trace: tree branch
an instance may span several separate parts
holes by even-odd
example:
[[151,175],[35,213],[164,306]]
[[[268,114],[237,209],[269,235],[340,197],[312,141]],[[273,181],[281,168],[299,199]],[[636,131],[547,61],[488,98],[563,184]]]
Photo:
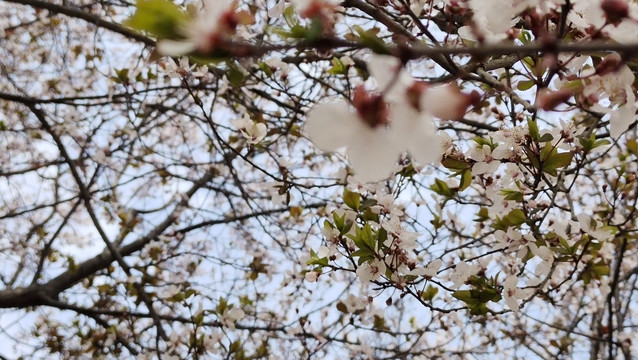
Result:
[[71,17],[78,18],[102,28],[109,30],[122,35],[128,38],[139,41],[149,46],[155,46],[155,41],[135,31],[122,26],[118,24],[107,21],[98,16],[76,9],[39,0],[4,0],[11,3],[21,4],[39,9],[45,9],[53,13],[65,15]]

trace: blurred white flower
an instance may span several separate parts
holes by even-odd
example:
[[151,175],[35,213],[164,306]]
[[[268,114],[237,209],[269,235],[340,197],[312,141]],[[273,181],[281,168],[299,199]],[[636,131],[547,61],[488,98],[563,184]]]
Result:
[[316,282],[317,279],[319,275],[320,274],[316,271],[307,271],[305,275],[305,280],[308,282]]
[[419,276],[423,276],[430,279],[437,275],[438,271],[441,267],[443,263],[441,259],[435,259],[426,266],[421,268],[416,268],[409,273],[411,275]]
[[228,36],[233,34],[238,35],[236,29],[238,25],[251,23],[253,17],[246,11],[236,11],[236,2],[232,2],[228,0],[204,0],[203,10],[199,12],[197,17],[180,30],[185,39],[179,40],[164,39],[159,41],[157,45],[157,49],[161,54],[171,56],[178,56],[197,51],[201,53],[209,53],[215,48],[218,43]]
[[362,264],[357,268],[356,273],[360,280],[365,283],[370,281],[377,280],[386,273],[386,266],[383,260],[377,259],[367,261]]
[[[421,112],[399,100],[401,92],[393,93],[393,89],[406,89],[396,83],[408,84],[412,79],[398,67],[394,75],[383,70],[392,63],[384,56],[382,59],[374,58],[370,62],[371,72],[385,74],[380,75],[377,82],[384,95],[366,90],[362,85],[355,88],[352,104],[353,109],[344,101],[317,105],[307,113],[306,133],[311,141],[323,151],[335,151],[344,146],[350,162],[358,178],[365,182],[373,182],[383,180],[391,174],[397,161],[406,150],[421,164],[432,163],[440,159],[440,141],[430,114],[425,111]],[[393,81],[395,75],[401,78]]]
[[[637,112],[636,97],[633,88],[633,84],[635,77],[630,68],[626,65],[621,65],[617,70],[589,77],[586,81],[587,84],[583,90],[583,95],[593,102],[592,110],[605,113],[610,114],[610,134],[612,138],[616,139],[627,130],[630,125],[636,120],[636,110]],[[621,64],[622,60],[618,54],[615,54],[606,56],[603,62],[609,62],[612,69],[615,64]],[[601,100],[608,100],[611,106],[603,106],[597,102]]]
[[246,113],[241,119],[236,119],[231,121],[231,124],[237,128],[247,140],[248,144],[254,144],[258,143],[263,140],[267,133],[267,128],[265,124],[252,121]]
[[164,69],[165,73],[171,78],[179,78],[187,76],[191,71],[194,67],[194,65],[189,65],[189,61],[187,57],[182,57],[178,60],[180,64],[178,64],[171,58],[167,56],[166,60],[160,63],[160,67]]
[[539,257],[542,261],[537,266],[535,270],[535,275],[540,277],[549,274],[552,265],[554,260],[554,256],[552,251],[548,247],[544,246],[538,247],[535,243],[531,242],[528,246],[533,255]]
[[469,150],[466,156],[476,161],[472,168],[472,175],[488,174],[492,174],[497,171],[500,165],[500,161],[494,159],[491,148],[487,144],[482,146],[473,148]]
[[410,251],[414,250],[417,246],[416,241],[419,235],[418,233],[406,231],[402,226],[401,222],[397,216],[393,216],[388,220],[381,223],[382,227],[387,231],[388,239],[384,243],[385,246]]
[[449,279],[454,283],[453,287],[457,288],[464,284],[468,280],[470,276],[475,275],[479,271],[479,267],[476,265],[470,265],[463,261],[457,263],[455,267],[453,272],[449,275]]
[[235,330],[235,323],[239,320],[243,319],[246,315],[244,311],[236,307],[231,308],[226,308],[223,313],[220,317],[219,321],[225,326],[229,327],[231,330]]
[[520,308],[518,300],[526,298],[532,295],[534,291],[533,289],[522,289],[517,287],[518,279],[515,275],[511,275],[506,278],[504,285],[504,289],[503,293],[505,301],[509,308],[514,311],[518,311]]

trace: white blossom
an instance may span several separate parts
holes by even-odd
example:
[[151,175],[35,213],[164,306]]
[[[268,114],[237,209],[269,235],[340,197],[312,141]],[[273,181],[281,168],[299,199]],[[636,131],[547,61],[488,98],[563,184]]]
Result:
[[258,123],[251,120],[246,113],[242,118],[230,121],[237,129],[238,129],[249,144],[257,144],[266,137],[267,131],[267,126],[263,123]]
[[[393,96],[384,96],[368,91],[361,87],[356,87],[353,101],[353,109],[343,101],[316,105],[307,115],[306,132],[311,141],[323,151],[334,151],[346,146],[349,160],[358,177],[365,182],[373,182],[387,178],[394,169],[397,161],[403,152],[408,151],[418,162],[425,164],[437,161],[440,157],[440,142],[431,116],[426,112],[420,112],[405,104],[392,101]],[[381,89],[392,81],[380,76],[379,83]]]
[[426,266],[421,268],[417,268],[413,270],[408,274],[418,276],[423,276],[427,278],[432,278],[436,276],[443,263],[441,259],[435,259]]
[[362,264],[357,268],[356,273],[360,280],[365,283],[370,281],[377,280],[386,273],[386,266],[383,260],[377,258],[367,261]]
[[235,28],[239,24],[249,22],[248,16],[246,12],[237,13],[235,8],[236,4],[228,0],[204,0],[203,8],[195,18],[190,21],[180,30],[185,37],[183,40],[178,40],[164,39],[159,41],[157,45],[157,49],[161,54],[171,56],[178,56],[190,53],[196,51],[203,53],[207,53],[213,50],[219,41],[229,35],[239,35]]
[[464,261],[460,261],[462,262],[457,263],[454,269],[450,275],[449,274],[449,278],[453,283],[453,287],[457,288],[464,284],[470,277],[470,276],[474,275],[479,271],[479,267],[477,265],[469,264]]
[[226,308],[221,316],[219,320],[223,325],[228,327],[233,330],[235,329],[235,323],[242,319],[246,316],[245,312],[241,309],[236,307]]
[[504,283],[504,289],[503,293],[505,301],[509,308],[514,311],[519,311],[520,307],[518,300],[527,298],[533,294],[534,290],[532,289],[522,289],[517,286],[518,282],[518,278],[514,275],[509,275],[506,279]]

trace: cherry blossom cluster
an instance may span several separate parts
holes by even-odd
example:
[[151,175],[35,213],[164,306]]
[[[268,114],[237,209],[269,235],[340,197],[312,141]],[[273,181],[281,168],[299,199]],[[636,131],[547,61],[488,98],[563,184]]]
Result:
[[308,112],[305,128],[309,138],[316,146],[325,151],[335,151],[344,146],[351,164],[358,178],[364,182],[377,181],[387,178],[392,172],[401,155],[406,151],[419,163],[423,165],[440,161],[440,140],[433,122],[433,117],[450,120],[462,117],[468,107],[476,96],[462,93],[453,84],[440,86],[430,86],[426,83],[414,79],[405,71],[398,58],[383,56],[374,56],[367,62],[371,76],[376,82],[376,90],[368,90],[364,84],[355,88],[351,102],[340,99],[334,102],[317,105]]

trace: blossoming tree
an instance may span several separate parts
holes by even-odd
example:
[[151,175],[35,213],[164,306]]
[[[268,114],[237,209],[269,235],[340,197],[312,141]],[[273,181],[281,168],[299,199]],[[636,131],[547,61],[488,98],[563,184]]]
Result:
[[91,1],[3,0],[0,9],[0,140],[0,254],[3,266],[0,272],[0,358],[213,359],[508,359],[632,359],[638,357],[638,212],[635,60],[638,55],[638,3],[621,0],[281,0]]

